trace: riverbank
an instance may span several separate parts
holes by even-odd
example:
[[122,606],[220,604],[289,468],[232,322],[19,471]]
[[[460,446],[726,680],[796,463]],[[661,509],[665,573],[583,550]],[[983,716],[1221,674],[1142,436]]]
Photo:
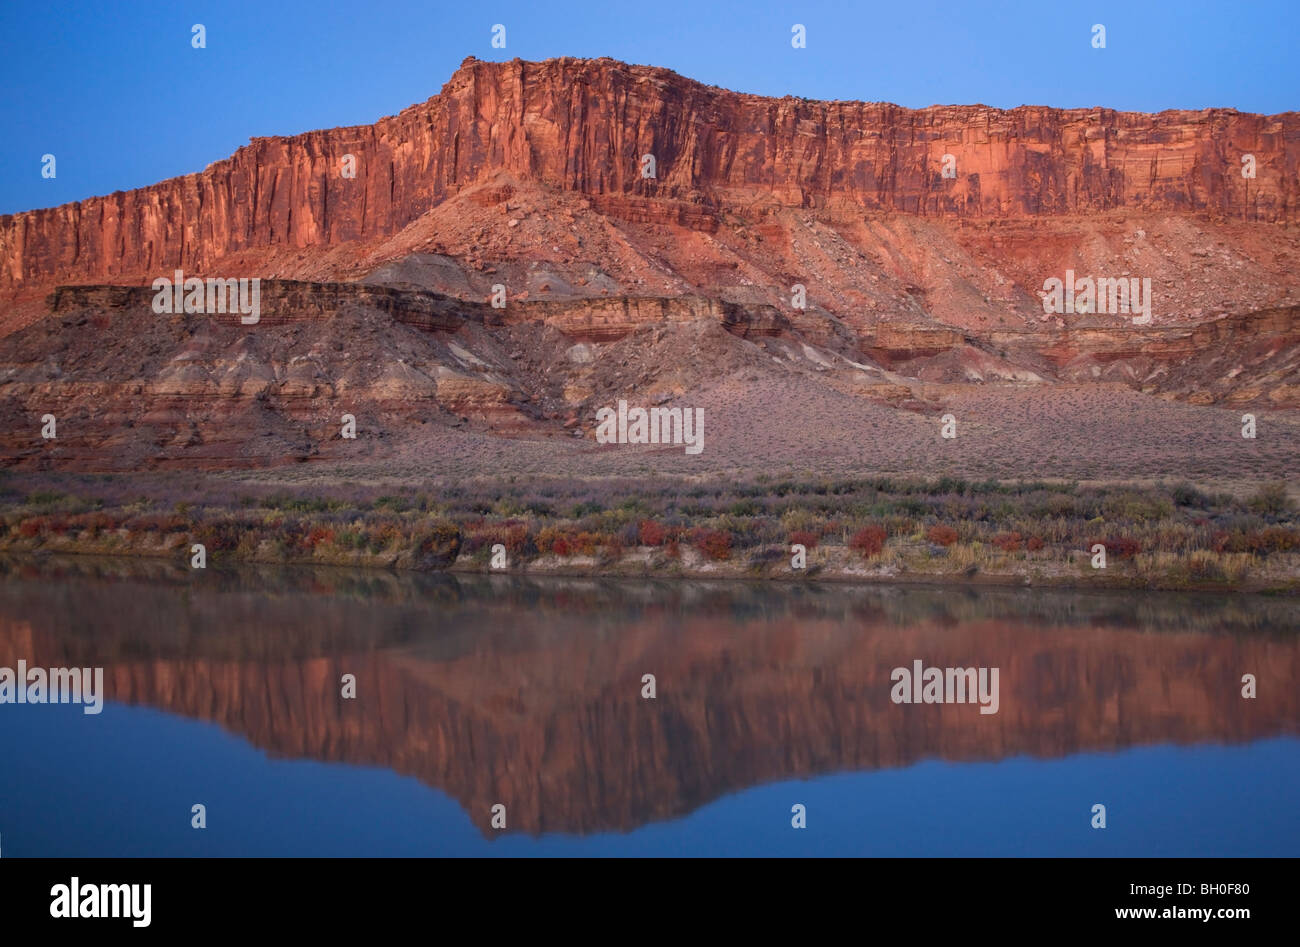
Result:
[[[222,565],[324,566],[335,568],[422,572],[439,571],[461,575],[509,575],[527,577],[715,580],[759,582],[823,582],[865,584],[952,585],[1049,588],[1073,590],[1100,589],[1170,591],[1221,591],[1299,595],[1300,591],[1300,556],[1274,557],[1266,561],[1250,556],[1232,556],[1222,576],[1208,580],[1197,575],[1197,565],[1176,557],[1142,557],[1104,570],[1091,568],[1089,555],[1081,553],[1070,560],[1042,557],[1002,560],[984,568],[944,569],[945,563],[924,557],[910,564],[900,555],[860,560],[843,550],[825,550],[802,569],[772,565],[779,549],[760,550],[755,561],[716,562],[689,551],[676,560],[665,560],[654,547],[638,547],[617,560],[548,556],[498,568],[486,567],[473,556],[461,556],[441,571],[415,567],[404,554],[282,558],[273,554],[236,558],[218,556],[210,562]],[[145,559],[189,566],[192,552],[186,536],[172,542],[150,543],[131,548],[119,543],[99,543],[64,539],[38,544],[0,543],[0,552],[17,559],[43,560],[53,556],[104,557],[127,560]]]
[[188,483],[190,499],[173,499],[171,481],[85,476],[32,488],[16,477],[0,482],[0,552],[15,556],[84,555],[167,559],[197,568],[226,563],[333,565],[360,568],[530,575],[1042,586],[1068,588],[1208,589],[1294,593],[1300,590],[1300,526],[1286,485],[1268,484],[1237,493],[1208,491],[1189,484],[1108,485],[874,478],[850,481],[723,483],[653,481],[435,484],[425,491],[382,492],[379,486],[268,492],[222,482]]

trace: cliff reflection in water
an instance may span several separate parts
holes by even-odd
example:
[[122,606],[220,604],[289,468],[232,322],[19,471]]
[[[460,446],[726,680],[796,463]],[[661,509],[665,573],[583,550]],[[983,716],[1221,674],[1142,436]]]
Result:
[[[507,802],[512,830],[534,833],[620,830],[684,814],[726,793],[775,780],[906,765],[925,758],[961,761],[1061,755],[1158,743],[1239,742],[1298,732],[1300,720],[1300,606],[1293,599],[1004,590],[804,586],[460,577],[303,570],[187,573],[165,566],[66,560],[37,566],[0,563],[0,666],[104,666],[108,698],[214,722],[275,755],[387,767],[449,793],[487,830],[491,802]],[[1001,668],[1000,712],[982,716],[975,705],[909,706],[890,703],[890,670],[917,659],[929,666],[985,666]],[[340,699],[340,677],[356,674],[358,699]],[[1258,699],[1241,699],[1243,673],[1258,677]],[[642,700],[642,675],[656,675],[658,699]]]

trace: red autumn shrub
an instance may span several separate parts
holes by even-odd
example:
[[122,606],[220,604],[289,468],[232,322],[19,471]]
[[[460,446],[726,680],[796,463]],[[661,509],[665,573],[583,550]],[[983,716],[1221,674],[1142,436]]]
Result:
[[310,550],[314,550],[316,546],[322,543],[333,543],[335,536],[334,530],[328,527],[318,526],[311,529],[307,534],[304,540],[303,545]]
[[535,541],[536,546],[539,553],[544,555],[550,553],[561,554],[555,550],[554,544],[559,540],[563,538],[563,533],[552,527],[543,527],[537,534]]
[[170,514],[143,514],[135,517],[128,521],[127,525],[132,532],[151,532],[168,533],[178,531],[186,528],[187,524],[185,520],[178,516]]
[[1121,559],[1131,558],[1141,552],[1141,543],[1134,539],[1124,537],[1112,536],[1104,539],[1094,539],[1088,541],[1088,548],[1090,552],[1093,546],[1100,544],[1104,546],[1108,558]]
[[511,558],[530,555],[537,549],[526,526],[517,524],[509,526],[504,543]]
[[817,534],[808,530],[795,530],[789,534],[789,542],[791,545],[796,544],[800,544],[804,546],[809,550],[816,548],[819,538]]
[[550,547],[551,551],[557,556],[566,557],[570,555],[570,545],[567,539],[563,536],[556,536],[551,542]]
[[1027,541],[1027,549],[1030,551],[1039,551],[1043,549],[1045,545],[1044,541],[1038,537],[1030,537]]
[[112,528],[116,525],[114,519],[106,513],[97,511],[89,513],[75,515],[69,518],[69,522],[72,528],[88,530],[93,536],[102,531]]
[[206,523],[195,530],[194,537],[196,541],[205,545],[209,553],[216,551],[227,551],[236,549],[243,534],[244,530],[240,523],[228,520],[218,520]]
[[730,556],[732,540],[730,534],[724,531],[715,530],[704,528],[700,528],[692,532],[692,540],[694,545],[701,553],[714,560],[727,560]]
[[928,541],[932,543],[946,547],[950,546],[956,542],[958,538],[958,533],[954,528],[945,525],[937,524],[928,528],[926,535]]
[[40,533],[43,525],[41,518],[30,518],[21,522],[19,526],[19,533],[22,538],[33,538]]
[[663,527],[652,520],[642,520],[639,525],[639,537],[642,545],[651,546],[660,546],[664,541],[666,533]]
[[1295,530],[1275,526],[1253,531],[1244,536],[1244,545],[1251,553],[1262,554],[1288,551],[1300,545],[1300,537]]
[[1023,540],[1021,534],[1015,531],[1007,533],[1000,533],[993,536],[990,541],[995,547],[1004,552],[1008,553],[1019,551],[1022,545]]
[[878,525],[871,525],[858,530],[851,538],[849,544],[850,548],[858,552],[866,558],[880,553],[887,537],[886,529]]
[[372,550],[377,552],[391,547],[400,539],[400,532],[396,524],[389,522],[383,522],[370,531]]
[[1114,555],[1122,559],[1131,558],[1142,551],[1142,544],[1137,540],[1124,537],[1112,537],[1107,544],[1108,553],[1113,550]]

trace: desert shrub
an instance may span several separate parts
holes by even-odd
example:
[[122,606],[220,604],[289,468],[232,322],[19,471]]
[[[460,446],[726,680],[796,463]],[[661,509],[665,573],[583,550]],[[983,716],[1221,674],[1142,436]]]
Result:
[[539,530],[535,538],[535,544],[539,553],[544,555],[550,553],[559,554],[555,548],[556,542],[564,540],[564,532],[560,529],[548,526]]
[[462,524],[462,549],[468,555],[474,556],[499,540],[497,530],[484,528],[482,522],[472,520]]
[[365,536],[360,530],[354,529],[345,529],[337,532],[334,539],[334,543],[338,548],[348,550],[356,550],[362,548],[365,544]]
[[710,559],[723,560],[730,558],[732,539],[731,535],[724,531],[705,528],[701,527],[691,531],[691,541],[695,548]]
[[1005,553],[1012,553],[1020,550],[1023,543],[1023,538],[1019,532],[1006,532],[996,534],[990,539],[991,544],[996,548]]
[[809,530],[795,530],[790,533],[788,539],[788,544],[800,544],[804,546],[809,550],[816,548],[819,538],[817,534]]
[[316,546],[322,544],[332,544],[335,537],[335,533],[333,529],[325,526],[316,526],[309,530],[303,540],[303,546],[308,550],[314,550]]
[[794,501],[781,513],[781,524],[787,531],[791,532],[803,530],[810,531],[817,530],[819,523],[819,517],[815,512],[804,507],[803,501]]
[[1213,554],[1203,551],[1199,551],[1188,557],[1186,566],[1189,579],[1193,581],[1208,582],[1220,582],[1225,580],[1227,576],[1217,557]]
[[488,525],[478,522],[465,524],[461,531],[463,548],[467,555],[475,556],[486,555],[494,545],[501,544],[512,557],[530,558],[544,549],[538,544],[539,539],[549,547],[555,535],[554,529],[543,538],[540,533],[536,539],[530,533],[527,525],[515,520]]
[[1133,522],[1143,522],[1162,519],[1173,514],[1172,502],[1162,497],[1157,497],[1135,491],[1123,491],[1106,497],[1101,504],[1102,511],[1108,520],[1121,520]]
[[165,533],[179,531],[188,525],[186,520],[174,514],[147,514],[133,517],[125,524],[131,532],[160,532]]
[[1247,505],[1252,511],[1267,515],[1275,515],[1287,512],[1292,505],[1284,482],[1276,482],[1263,485],[1255,495],[1249,500]]
[[66,499],[71,499],[70,495],[55,491],[36,490],[27,495],[27,504],[37,506],[46,506],[55,504]]
[[300,513],[317,513],[326,512],[332,509],[340,509],[348,505],[341,501],[331,500],[320,497],[294,497],[284,494],[276,494],[261,500],[262,508]]
[[573,553],[582,556],[594,556],[602,538],[599,534],[584,530],[574,535],[570,541]]
[[545,518],[554,518],[556,515],[556,511],[553,505],[543,500],[536,498],[529,498],[523,505],[522,512],[538,517]]
[[245,524],[234,520],[226,519],[216,519],[204,523],[194,531],[195,541],[204,544],[209,553],[216,551],[227,551],[236,549],[242,536],[246,531]]
[[762,570],[778,562],[784,561],[785,552],[778,548],[765,548],[757,550],[750,554],[747,564],[751,569]]
[[1172,493],[1173,502],[1179,506],[1206,509],[1213,505],[1210,497],[1189,483],[1180,483],[1173,488]]
[[866,557],[877,555],[882,551],[887,535],[886,529],[878,525],[869,525],[856,531],[850,540],[849,544],[850,548]]
[[308,530],[303,523],[297,520],[284,519],[280,521],[274,535],[274,540],[281,555],[287,556],[307,548],[306,539]]
[[1074,516],[1079,505],[1077,499],[1071,495],[1059,493],[1044,494],[1036,503],[1030,505],[1029,509],[1035,516],[1046,517]]
[[899,515],[904,514],[914,516],[923,516],[931,512],[931,499],[927,497],[904,497],[891,504],[892,512]]
[[504,544],[511,558],[526,558],[537,554],[537,547],[527,527],[521,524],[513,524],[508,527],[505,535]]
[[415,531],[412,537],[416,564],[425,568],[444,567],[454,562],[459,554],[462,544],[462,534],[455,524],[448,521],[440,521],[425,529]]
[[665,529],[659,524],[652,520],[642,520],[639,525],[639,535],[640,543],[647,546],[659,546],[665,541]]
[[1142,551],[1142,545],[1138,540],[1126,537],[1116,536],[1111,536],[1103,539],[1091,539],[1087,541],[1087,548],[1090,553],[1092,548],[1095,544],[1102,544],[1105,548],[1108,559],[1128,559],[1134,557]]
[[1244,535],[1243,540],[1244,551],[1260,554],[1289,551],[1300,546],[1300,537],[1295,530],[1279,527],[1269,527],[1264,529],[1253,531]]
[[929,527],[926,532],[926,537],[928,541],[934,544],[946,547],[950,546],[956,542],[958,538],[957,530],[949,526],[937,524]]
[[505,517],[513,517],[521,515],[526,512],[526,506],[515,497],[509,496],[502,496],[497,499],[492,508],[494,514]]
[[400,532],[396,524],[389,522],[384,522],[368,530],[368,546],[371,553],[379,553],[391,548],[399,542]]
[[768,542],[778,541],[782,538],[779,533],[771,534],[768,528],[768,521],[764,518],[737,518],[728,514],[717,518],[712,525],[715,530],[727,533],[730,537],[732,545],[736,547],[750,547]]
[[620,533],[613,533],[604,537],[601,545],[604,555],[615,560],[621,558],[625,550],[625,547]]
[[1113,555],[1118,558],[1123,559],[1131,558],[1142,552],[1142,545],[1138,540],[1126,537],[1112,537],[1107,543],[1108,555]]
[[1237,532],[1230,532],[1226,530],[1216,530],[1210,537],[1210,548],[1215,552],[1220,554],[1230,551],[1240,551],[1245,545],[1241,534]]
[[117,523],[109,514],[101,512],[93,512],[74,515],[68,518],[69,527],[76,530],[84,530],[89,532],[92,536],[96,536],[102,531],[113,528]]

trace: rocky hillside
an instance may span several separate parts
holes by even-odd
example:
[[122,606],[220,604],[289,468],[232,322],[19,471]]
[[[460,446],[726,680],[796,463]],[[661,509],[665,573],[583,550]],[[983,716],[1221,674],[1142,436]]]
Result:
[[[704,86],[665,70],[601,60],[489,63],[468,59],[436,97],[373,125],[257,140],[202,172],[136,191],[0,218],[0,460],[9,465],[79,469],[259,466],[324,457],[385,463],[464,459],[468,469],[625,471],[644,456],[593,450],[594,412],[620,398],[708,409],[710,447],[685,470],[861,469],[861,447],[846,431],[872,431],[871,469],[944,470],[970,475],[1275,476],[1294,465],[1293,409],[1300,404],[1299,115],[1256,116],[1221,110],[1143,115],[1109,111],[957,106],[910,110],[889,105],[761,98]],[[222,315],[155,315],[148,284],[179,269],[186,275],[261,278],[265,319],[253,326]],[[1150,282],[1148,322],[1095,304],[1048,314],[1044,288],[1068,275]],[[1254,443],[1239,437],[1242,410],[1277,412]],[[945,412],[962,420],[962,438],[941,444],[935,426]],[[61,419],[58,442],[38,436],[45,413]],[[359,419],[356,442],[338,438],[342,413]],[[1241,176],[1243,154],[1253,155],[1256,177]],[[655,457],[670,471],[686,460]]]
[[[842,320],[694,296],[537,299],[498,309],[433,292],[363,284],[263,281],[259,324],[242,326],[239,315],[154,314],[150,288],[67,286],[50,295],[48,317],[7,337],[0,359],[0,449],[6,467],[73,470],[206,469],[265,467],[322,458],[344,463],[419,464],[430,473],[528,472],[637,473],[648,461],[666,472],[753,472],[805,469],[813,456],[824,473],[861,470],[860,433],[870,432],[873,470],[1030,476],[1046,450],[1060,475],[1105,476],[1286,476],[1296,457],[1300,387],[1300,307],[1266,310],[1190,326],[1037,328],[981,334],[923,323],[889,323],[856,331]],[[597,411],[629,397],[634,403],[702,409],[707,417],[705,452],[695,458],[667,448],[596,444]],[[1260,414],[1260,435],[1252,441],[1239,436],[1242,411]],[[955,441],[939,438],[939,418],[951,412],[962,424]],[[41,417],[57,417],[57,438],[41,437]],[[357,439],[341,437],[343,415],[357,418]],[[441,465],[458,458],[465,466],[453,471]]]

